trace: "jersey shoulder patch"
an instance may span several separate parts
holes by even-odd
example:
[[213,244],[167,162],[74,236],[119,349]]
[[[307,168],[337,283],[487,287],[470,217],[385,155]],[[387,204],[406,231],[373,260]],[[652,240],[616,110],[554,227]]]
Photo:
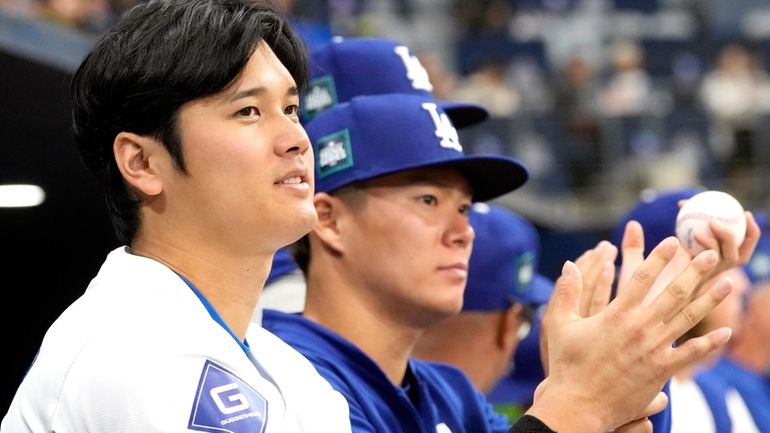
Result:
[[264,433],[267,422],[267,400],[258,392],[227,369],[207,359],[203,367],[191,413],[188,429],[197,431],[223,433],[221,432],[238,433]]

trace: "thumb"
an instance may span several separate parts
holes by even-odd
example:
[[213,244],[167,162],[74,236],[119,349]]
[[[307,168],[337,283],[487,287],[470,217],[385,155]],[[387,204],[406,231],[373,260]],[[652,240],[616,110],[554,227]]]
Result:
[[550,322],[556,324],[574,320],[579,318],[580,296],[582,289],[582,280],[579,269],[573,262],[568,260],[563,266],[561,276],[557,279],[551,301],[549,306]]

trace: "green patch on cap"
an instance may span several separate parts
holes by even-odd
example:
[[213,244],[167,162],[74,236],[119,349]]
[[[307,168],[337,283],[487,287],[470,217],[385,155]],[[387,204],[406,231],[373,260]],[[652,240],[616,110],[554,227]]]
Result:
[[350,167],[354,164],[349,132],[347,129],[346,129],[324,136],[317,141],[316,166],[318,167],[319,177],[322,178]]

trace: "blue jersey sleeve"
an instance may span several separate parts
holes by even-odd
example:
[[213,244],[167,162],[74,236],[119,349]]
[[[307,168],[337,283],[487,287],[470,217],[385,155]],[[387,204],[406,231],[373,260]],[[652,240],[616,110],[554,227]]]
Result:
[[650,419],[653,425],[653,433],[670,433],[671,429],[671,405],[675,403],[671,399],[670,388],[669,381],[664,386],[663,391],[666,395],[668,397],[669,403],[664,409],[664,410],[650,417]]

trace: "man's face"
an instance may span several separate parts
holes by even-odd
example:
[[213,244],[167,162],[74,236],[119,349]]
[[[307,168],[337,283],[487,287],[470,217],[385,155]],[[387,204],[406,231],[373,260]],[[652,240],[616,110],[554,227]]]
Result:
[[313,157],[308,138],[298,119],[298,93],[293,78],[266,43],[260,43],[236,82],[221,93],[185,104],[180,111],[178,121],[187,173],[171,172],[164,181],[169,219],[174,218],[174,226],[193,231],[205,241],[224,243],[235,253],[254,252],[270,252],[297,239],[312,228],[317,218],[312,201],[313,189]]
[[411,326],[422,327],[459,312],[461,306],[474,233],[468,221],[468,212],[471,202],[470,189],[464,176],[454,169],[444,168],[429,168],[406,171],[380,177],[366,183],[363,189],[363,205],[356,209],[355,223],[345,227],[344,240],[350,272],[355,273],[366,296],[396,320],[400,320]]

